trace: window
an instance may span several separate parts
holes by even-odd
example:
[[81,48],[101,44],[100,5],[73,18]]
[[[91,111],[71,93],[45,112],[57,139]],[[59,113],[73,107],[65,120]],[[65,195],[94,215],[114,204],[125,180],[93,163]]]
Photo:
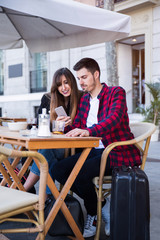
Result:
[[30,92],[32,93],[39,92],[43,92],[47,91],[47,70],[43,69],[39,69],[39,70],[30,71]]
[[32,54],[30,58],[31,62],[30,71],[30,92],[33,93],[38,92],[42,92],[47,91],[47,57],[46,53],[34,53],[36,54]]
[[4,93],[4,53],[1,49],[0,51],[0,95],[3,95]]

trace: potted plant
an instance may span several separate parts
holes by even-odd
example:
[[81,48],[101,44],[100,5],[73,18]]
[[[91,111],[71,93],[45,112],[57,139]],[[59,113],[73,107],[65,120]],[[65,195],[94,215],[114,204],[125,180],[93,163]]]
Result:
[[[137,108],[137,112],[142,113],[140,114],[144,115],[144,121],[150,122],[154,123],[157,127],[157,135],[159,135],[159,131],[160,113],[160,80],[159,82],[151,83],[145,83],[145,84],[149,89],[150,95],[151,93],[152,99],[149,107],[148,105],[145,109],[141,107],[139,107]],[[158,136],[156,137],[158,138]],[[158,139],[156,140],[158,141]]]

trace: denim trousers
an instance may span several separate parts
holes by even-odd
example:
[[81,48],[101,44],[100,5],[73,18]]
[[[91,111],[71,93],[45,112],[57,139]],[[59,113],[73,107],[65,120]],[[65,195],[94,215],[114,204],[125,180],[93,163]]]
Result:
[[[49,172],[51,176],[54,179],[52,175],[51,174],[53,173],[50,171],[53,167],[54,168],[55,163],[58,161],[59,161],[64,158],[64,151],[66,150],[62,149],[41,149],[37,151],[42,154],[46,159],[48,163]],[[31,172],[32,172],[37,175],[39,176],[40,174],[40,172],[35,162],[34,161],[31,168]],[[49,189],[47,185],[46,192],[47,194],[51,194],[50,190]]]
[[[87,214],[89,214],[93,216],[97,214],[97,197],[92,179],[97,176],[99,176],[101,155],[104,149],[92,149],[86,160],[79,173],[72,186],[71,190],[84,200],[84,204],[87,211]],[[81,153],[78,153],[74,155],[66,158],[56,163],[54,166],[51,170],[51,174],[53,178],[64,185],[73,168],[77,161]],[[107,175],[111,175],[112,171],[110,168],[110,159],[108,159],[105,174]]]

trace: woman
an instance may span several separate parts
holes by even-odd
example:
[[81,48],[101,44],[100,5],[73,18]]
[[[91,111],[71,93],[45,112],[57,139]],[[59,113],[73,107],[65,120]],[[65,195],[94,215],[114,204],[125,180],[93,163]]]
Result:
[[[58,117],[55,111],[55,108],[59,106],[63,106],[68,116],[62,119],[65,121],[65,126],[71,125],[76,114],[77,107],[80,99],[82,95],[82,92],[78,90],[76,80],[74,76],[69,69],[65,68],[60,68],[54,73],[51,89],[51,93],[44,94],[41,100],[41,104],[38,113],[40,114],[42,110],[42,108],[46,108],[48,113],[49,111],[50,110],[50,118],[51,122],[56,119],[61,119],[61,117],[56,118]],[[52,168],[55,163],[60,160],[64,158],[64,149],[40,149],[38,152],[45,156],[46,160],[47,160],[49,165],[49,169]],[[30,173],[24,185],[26,191],[29,191],[35,184],[39,179],[39,170],[37,166],[34,161]],[[48,187],[46,191],[48,195],[49,193],[50,195],[50,191]],[[49,108],[50,105],[50,109]]]

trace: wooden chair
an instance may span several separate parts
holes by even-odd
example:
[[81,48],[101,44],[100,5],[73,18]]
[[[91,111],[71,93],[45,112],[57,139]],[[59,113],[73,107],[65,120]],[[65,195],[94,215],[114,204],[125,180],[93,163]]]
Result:
[[[109,154],[112,149],[118,146],[128,145],[132,145],[133,144],[137,146],[140,151],[142,156],[142,160],[141,169],[144,170],[144,168],[148,152],[151,136],[153,132],[154,132],[156,128],[154,124],[145,122],[139,122],[137,123],[131,123],[130,126],[131,130],[134,135],[135,138],[131,140],[123,141],[119,142],[115,142],[107,146],[103,152],[101,159],[100,170],[100,172],[99,177],[95,177],[93,180],[95,187],[97,195],[97,224],[96,235],[94,239],[98,240],[100,235],[101,219],[101,214],[102,202],[106,196],[107,197],[111,192],[111,188],[112,176],[104,176],[105,168],[106,168],[107,158]],[[109,187],[106,186],[108,185]]]
[[[0,229],[0,233],[19,233],[23,232],[30,233],[36,233],[36,232],[40,233],[40,240],[45,239],[44,228],[44,214],[45,198],[46,188],[48,169],[48,164],[46,160],[40,153],[32,151],[21,151],[10,149],[0,146],[0,171],[3,175],[3,179],[0,184],[0,190],[1,194],[0,201],[0,223],[7,221],[16,222],[31,223],[31,227],[28,227],[28,223],[25,228]],[[25,174],[32,159],[38,161],[40,165],[40,172],[39,195],[26,192],[21,181],[23,175]],[[15,172],[15,166],[20,163],[21,157],[28,157],[25,163],[22,167],[17,176]],[[20,213],[24,213],[28,216],[25,219],[24,215]],[[7,158],[13,158],[14,160],[11,164],[11,159]]]

